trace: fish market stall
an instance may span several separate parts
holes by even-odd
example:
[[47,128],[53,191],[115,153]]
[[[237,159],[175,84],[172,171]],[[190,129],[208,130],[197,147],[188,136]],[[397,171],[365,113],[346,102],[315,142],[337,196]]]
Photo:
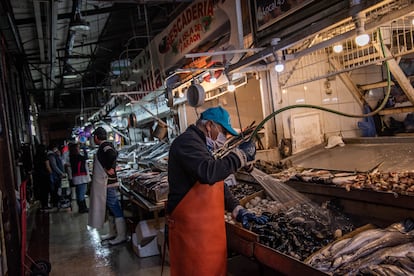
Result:
[[[304,273],[311,275],[325,275],[325,273],[303,263],[308,256],[332,242],[338,237],[353,230],[352,224],[344,217],[330,209],[329,206],[319,207],[308,199],[281,182],[262,172],[255,170],[254,176],[266,178],[265,181],[272,182],[268,185],[279,185],[281,190],[286,190],[282,194],[286,192],[290,195],[272,197],[265,185],[258,185],[262,190],[258,192],[254,192],[239,200],[241,204],[251,212],[269,217],[269,221],[264,225],[251,224],[249,229],[245,229],[226,216],[227,240],[229,249],[256,260],[260,263],[280,273],[287,275],[298,275]],[[236,175],[239,181],[243,177],[242,191],[253,191],[248,186],[253,186],[258,184],[246,184],[250,176],[246,174],[240,173]]]
[[324,272],[335,275],[412,275],[414,271],[414,221],[410,219],[392,224],[385,228],[377,228],[372,226],[353,232],[329,245],[314,254],[305,260],[306,263]]
[[144,216],[144,212],[151,212],[157,221],[159,213],[164,210],[164,203],[167,199],[168,193],[167,168],[167,163],[169,144],[162,142],[154,143],[150,143],[139,143],[120,150],[118,158],[118,164],[119,170],[117,170],[120,184],[120,189],[123,201],[127,200],[139,208],[139,216],[142,220]]
[[256,259],[260,263],[270,268],[279,273],[286,275],[301,275],[318,276],[327,275],[327,274],[308,265],[300,261],[260,243],[259,240],[259,235],[255,234],[255,233],[234,225],[230,223],[226,223],[227,240],[228,248],[247,257]]
[[160,172],[144,170],[129,170],[124,173],[120,173],[120,177],[122,185],[127,189],[146,198],[148,200],[156,204],[161,203],[167,200],[168,192],[168,187],[167,172]]
[[327,149],[322,146],[316,147],[310,150],[292,157],[284,161],[291,163],[289,174],[284,176],[288,178],[286,183],[318,203],[333,199],[346,213],[351,215],[362,223],[374,223],[380,226],[384,227],[396,221],[409,217],[414,217],[414,163],[414,139],[407,137],[394,137],[392,138],[369,138],[347,139],[344,146]]
[[[276,271],[288,275],[308,274],[315,275],[331,274],[336,268],[326,264],[342,261],[337,270],[352,275],[356,271],[363,273],[383,271],[399,271],[404,269],[412,272],[414,248],[413,243],[412,220],[406,218],[414,217],[412,172],[410,167],[413,157],[409,156],[413,146],[410,139],[396,139],[399,143],[370,140],[368,144],[358,143],[335,148],[338,155],[331,149],[326,149],[322,146],[303,155],[286,161],[288,166],[277,164],[279,168],[271,172],[272,176],[311,200],[315,204],[328,206],[347,215],[357,228],[338,228],[329,239],[307,248],[303,255],[295,245],[307,243],[301,238],[288,242],[288,246],[283,248],[283,243],[287,238],[279,238],[284,227],[290,229],[286,232],[297,234],[298,224],[306,230],[303,236],[307,233],[314,234],[318,237],[318,233],[311,233],[315,226],[302,211],[290,216],[278,216],[269,214],[267,210],[260,210],[255,212],[271,216],[270,222],[264,227],[255,226],[250,231],[227,222],[228,244],[230,249],[252,258]],[[351,253],[336,255],[334,260],[315,261],[315,256],[323,252],[328,252],[342,244],[344,250],[352,244],[345,245],[345,240],[350,242],[352,237],[357,236],[368,225],[389,237],[378,244],[368,242]],[[250,183],[259,183],[257,177],[238,173],[237,178]],[[398,224],[401,234],[388,231]],[[372,252],[374,257],[353,254],[353,253]],[[361,270],[350,265],[348,260],[355,260]],[[342,151],[348,146],[353,152],[352,156]],[[391,248],[392,252],[398,251],[402,253],[396,257],[386,250]],[[358,169],[350,169],[352,165],[358,166],[360,160],[364,164]],[[345,169],[341,169],[341,161],[334,158],[345,158],[344,165]],[[265,199],[264,204],[267,208],[272,204],[269,199]],[[363,149],[361,158],[357,157],[359,148]],[[390,253],[392,258],[386,260],[382,257]],[[408,225],[405,231],[401,230],[404,223]],[[293,210],[301,210],[301,206],[294,206]],[[320,158],[324,153],[329,161]],[[274,222],[275,229],[268,228]],[[326,258],[334,256],[325,253]],[[267,196],[265,190],[261,196]],[[321,166],[324,163],[332,166]],[[268,233],[277,232],[273,236]],[[368,235],[369,232],[359,236]]]
[[130,164],[123,170],[118,172],[118,176],[122,184],[127,188],[143,196],[149,200],[155,203],[166,201],[168,193],[167,172],[167,163],[169,147],[169,143],[158,142],[160,143],[147,143],[137,144],[124,149],[119,152],[118,160],[118,164]]
[[[120,186],[121,197],[124,198],[128,199],[129,201],[137,206],[142,210],[146,212],[152,212],[154,216],[154,217],[157,221],[159,216],[158,214],[164,209],[164,203],[162,202],[153,202],[144,197],[140,194],[130,189],[125,185],[121,183]],[[141,211],[138,217],[143,218],[143,215]]]

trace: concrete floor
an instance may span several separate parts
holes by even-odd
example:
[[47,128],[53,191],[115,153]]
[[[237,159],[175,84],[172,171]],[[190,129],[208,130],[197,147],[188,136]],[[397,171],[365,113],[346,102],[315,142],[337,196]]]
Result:
[[[136,255],[132,248],[132,243],[128,242],[115,246],[106,246],[101,244],[98,232],[94,229],[88,229],[87,224],[87,214],[78,214],[76,204],[74,204],[74,211],[63,210],[47,213],[42,213],[38,210],[34,211],[31,216],[34,218],[31,228],[33,229],[28,240],[29,247],[27,252],[29,256],[35,260],[49,260],[51,264],[52,269],[49,275],[54,276],[76,275],[81,276],[99,275],[101,276],[124,275],[143,275],[148,276],[157,275],[170,275],[168,264],[164,269],[164,273],[161,274],[161,258],[159,255],[151,257],[141,258]],[[228,275],[234,276],[255,275],[275,275],[255,262],[239,255],[235,255],[228,259]]]

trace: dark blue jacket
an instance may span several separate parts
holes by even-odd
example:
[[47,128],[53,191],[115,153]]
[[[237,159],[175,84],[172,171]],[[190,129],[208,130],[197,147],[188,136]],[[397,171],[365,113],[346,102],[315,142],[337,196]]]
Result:
[[[221,159],[214,159],[206,144],[206,138],[203,132],[194,125],[190,125],[187,130],[175,139],[170,147],[168,163],[168,172],[169,192],[167,206],[167,212],[171,213],[181,200],[197,181],[203,184],[211,185],[226,178],[237,171],[241,166],[240,160],[235,153],[230,153]],[[226,185],[225,187],[225,204],[226,210],[231,211],[238,205],[238,201],[234,198]]]

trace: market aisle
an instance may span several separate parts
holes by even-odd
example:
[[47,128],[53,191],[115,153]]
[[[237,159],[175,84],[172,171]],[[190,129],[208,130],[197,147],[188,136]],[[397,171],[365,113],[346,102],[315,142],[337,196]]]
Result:
[[[60,210],[59,212],[41,213],[40,210],[36,210],[34,225],[29,244],[28,254],[35,260],[49,260],[51,264],[52,268],[50,276],[91,276],[95,275],[104,276],[127,276],[131,275],[138,276],[161,276],[161,256],[156,256],[143,258],[139,258],[134,252],[130,241],[123,244],[111,247],[102,245],[100,241],[98,232],[87,228],[87,214],[78,214],[76,205],[74,211],[66,210]],[[275,273],[261,267],[255,262],[239,255],[228,258],[228,276],[234,276],[275,275]],[[165,266],[163,276],[169,276],[169,267]]]
[[[157,275],[161,275],[161,260],[160,256],[140,258],[133,252],[130,242],[111,247],[101,245],[98,232],[87,228],[87,214],[77,214],[75,205],[74,211],[64,210],[43,214],[36,215],[36,228],[32,234],[31,247],[28,254],[32,254],[33,259],[47,259],[47,249],[49,252],[49,257],[52,267],[51,276],[78,275],[143,275],[148,276]],[[38,232],[46,234],[45,228],[49,226],[49,247],[47,248],[47,242],[35,238]],[[165,267],[163,275],[169,275],[169,268]],[[46,220],[45,217],[49,217],[49,225],[45,224]]]

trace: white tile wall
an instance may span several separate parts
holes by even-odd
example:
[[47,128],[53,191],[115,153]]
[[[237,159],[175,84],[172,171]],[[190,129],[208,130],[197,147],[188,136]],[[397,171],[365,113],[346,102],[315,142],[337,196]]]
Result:
[[[325,79],[317,80],[313,82],[290,87],[286,88],[286,94],[282,95],[284,98],[283,106],[291,105],[301,103],[316,105],[353,115],[362,114],[362,108],[355,100],[352,94],[344,84],[338,75],[330,81],[331,87],[331,93],[327,95],[325,85]],[[351,118],[342,116],[324,111],[320,111],[321,115],[321,127],[324,137],[341,134],[344,138],[360,136],[360,131],[357,124],[363,118]],[[351,71],[350,77],[356,85],[369,84],[383,80],[381,66],[370,66],[359,70]],[[284,136],[289,138],[290,128],[290,119],[292,115],[307,111],[293,109],[295,110],[283,112],[282,116],[284,128]],[[372,108],[375,107],[378,101],[383,97],[384,89],[375,89],[366,96]],[[293,83],[300,81],[300,77],[309,73],[297,71],[293,72],[290,79]],[[321,70],[321,66],[327,66],[320,62],[317,70]],[[311,71],[308,67],[307,71]]]

